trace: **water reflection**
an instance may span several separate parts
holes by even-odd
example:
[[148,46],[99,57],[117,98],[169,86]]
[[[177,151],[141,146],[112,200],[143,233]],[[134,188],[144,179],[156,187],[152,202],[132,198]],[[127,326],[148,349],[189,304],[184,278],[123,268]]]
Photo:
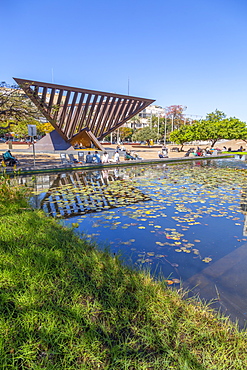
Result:
[[98,212],[109,209],[118,207],[122,207],[129,204],[150,200],[150,197],[143,193],[130,182],[125,180],[124,174],[119,174],[118,169],[110,170],[106,169],[101,171],[81,171],[59,174],[54,177],[52,183],[49,183],[49,188],[43,196],[36,194],[33,199],[33,203],[51,216],[68,219],[69,218],[93,212]]
[[60,175],[50,175],[49,180],[45,177],[45,184],[41,185],[41,178],[35,180],[38,190],[32,201],[54,216],[64,217],[64,224],[79,223],[78,232],[86,233],[89,238],[95,238],[100,245],[105,243],[111,246],[112,252],[121,254],[128,263],[149,268],[156,275],[162,274],[170,285],[182,284],[205,298],[211,300],[234,319],[238,318],[241,326],[245,325],[246,320],[247,294],[245,283],[247,276],[246,266],[247,260],[246,232],[247,228],[246,217],[247,170],[245,161],[223,160],[204,160],[180,165],[135,167],[121,168],[117,170],[73,172]]

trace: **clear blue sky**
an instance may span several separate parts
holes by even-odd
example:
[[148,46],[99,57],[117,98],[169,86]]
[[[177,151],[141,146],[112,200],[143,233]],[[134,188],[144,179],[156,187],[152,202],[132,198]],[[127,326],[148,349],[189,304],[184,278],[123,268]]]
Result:
[[156,99],[156,105],[166,106],[179,104],[187,106],[187,114],[204,116],[216,109],[224,111],[227,116],[235,116],[247,123],[247,0],[241,0],[101,0],[41,0],[2,0],[0,5],[2,37],[1,41],[0,80],[13,84],[12,77],[16,77],[109,92],[128,94],[128,79],[130,95]]

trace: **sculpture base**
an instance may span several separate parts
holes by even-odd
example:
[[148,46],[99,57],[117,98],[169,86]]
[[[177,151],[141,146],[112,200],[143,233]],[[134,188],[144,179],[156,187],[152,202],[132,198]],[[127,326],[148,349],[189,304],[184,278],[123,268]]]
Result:
[[67,142],[60,136],[56,130],[53,130],[53,131],[46,135],[36,143],[34,145],[36,151],[59,151],[70,150],[74,150],[73,146],[71,146],[71,144]]

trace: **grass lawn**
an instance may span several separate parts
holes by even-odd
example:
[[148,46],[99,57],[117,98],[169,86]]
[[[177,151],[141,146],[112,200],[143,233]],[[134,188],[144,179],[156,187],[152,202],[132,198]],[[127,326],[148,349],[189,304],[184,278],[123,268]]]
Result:
[[28,369],[67,370],[71,369],[142,370],[169,369],[194,370],[247,369],[247,332],[241,332],[226,319],[215,315],[208,307],[195,300],[183,300],[182,293],[167,288],[164,281],[154,281],[147,273],[135,271],[121,264],[118,258],[110,255],[107,251],[101,252],[93,245],[78,237],[72,229],[66,229],[40,211],[30,209],[25,199],[25,188],[10,186],[8,179],[1,177],[0,182],[0,368],[21,370]]

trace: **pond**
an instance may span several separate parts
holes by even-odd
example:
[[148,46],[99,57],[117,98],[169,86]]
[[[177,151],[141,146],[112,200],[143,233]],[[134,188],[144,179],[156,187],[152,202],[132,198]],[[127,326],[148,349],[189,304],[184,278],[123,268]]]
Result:
[[110,245],[111,253],[120,254],[125,263],[147,269],[156,277],[164,277],[170,286],[187,288],[190,294],[199,294],[201,298],[211,302],[212,306],[220,310],[239,322],[241,328],[245,327],[247,316],[247,288],[245,283],[247,276],[247,165],[245,161],[232,159],[189,161],[181,164],[141,166],[65,173],[20,178],[20,182],[32,182],[34,189],[32,205],[43,210],[54,217],[58,217],[64,224],[73,226],[77,232],[85,234],[87,238],[96,240],[102,248]]

